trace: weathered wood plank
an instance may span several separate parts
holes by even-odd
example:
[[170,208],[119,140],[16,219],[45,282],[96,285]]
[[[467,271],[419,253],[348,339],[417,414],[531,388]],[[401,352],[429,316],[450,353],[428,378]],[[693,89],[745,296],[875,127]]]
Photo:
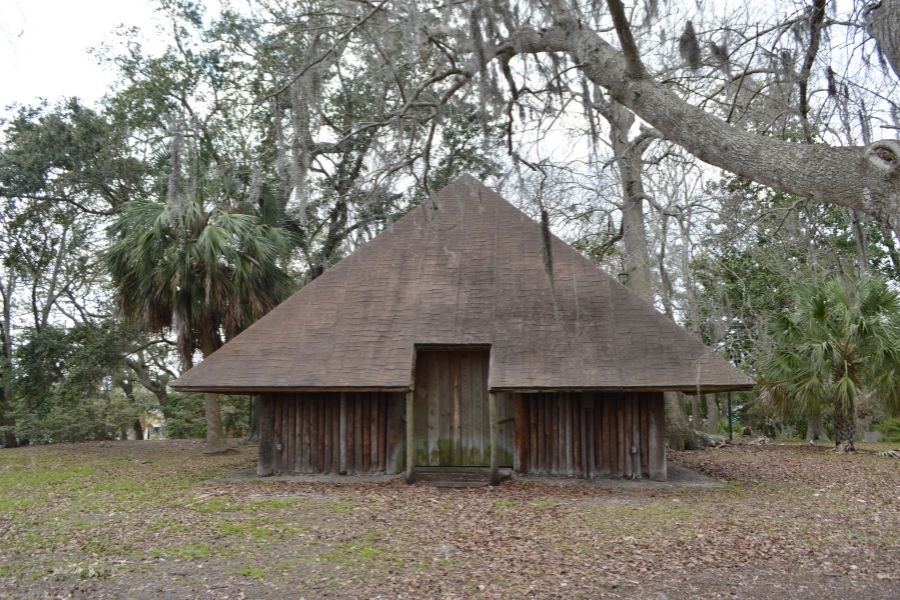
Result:
[[641,412],[640,410],[642,398],[640,394],[633,394],[632,403],[632,442],[635,452],[633,457],[632,472],[632,476],[639,479],[643,477],[642,460]]
[[582,444],[583,468],[583,476],[588,479],[593,478],[595,470],[594,463],[596,454],[594,438],[596,429],[595,425],[595,416],[596,412],[593,392],[586,395],[581,416]]
[[513,397],[515,409],[514,421],[515,427],[515,441],[514,470],[519,473],[523,473],[527,471],[528,461],[528,445],[529,439],[528,430],[529,426],[526,405],[525,395],[517,392]]
[[414,475],[415,469],[415,456],[416,452],[414,443],[415,437],[415,421],[414,417],[415,411],[414,391],[406,392],[406,408],[405,412],[406,424],[406,482],[412,484],[415,479]]
[[346,392],[341,392],[339,403],[339,430],[338,434],[339,448],[339,474],[347,474],[348,470],[348,448],[347,409],[347,396]]
[[324,472],[329,473],[337,472],[336,449],[337,436],[334,433],[334,424],[338,418],[339,414],[339,405],[336,405],[333,398],[330,398],[326,405],[325,435],[326,437],[325,446],[325,455],[326,455]]
[[631,478],[633,473],[632,469],[633,467],[632,451],[634,447],[632,437],[632,420],[633,404],[630,394],[622,394],[620,402],[620,415],[619,426],[623,441],[622,445],[623,455],[622,468],[624,477]]
[[300,404],[301,412],[300,412],[304,427],[304,435],[303,442],[306,449],[306,462],[302,471],[305,473],[312,473],[316,472],[316,452],[317,448],[316,413],[315,407],[316,399],[316,394],[308,394],[303,397]]
[[373,436],[373,471],[384,472],[384,394],[378,393],[375,399],[375,416],[373,424],[374,429]]
[[656,393],[654,398],[651,402],[651,407],[649,413],[648,440],[649,444],[649,477],[654,480],[663,481],[667,480],[667,470],[665,448],[665,418],[663,398],[662,393]]
[[387,423],[390,412],[390,394],[383,392],[380,396],[380,420],[378,428],[378,438],[379,470],[386,473],[388,459],[387,455],[388,441],[388,432]]
[[314,443],[315,430],[313,422],[313,408],[312,401],[315,397],[315,394],[303,394],[300,399],[299,411],[296,413],[301,420],[302,432],[303,457],[304,457],[302,472],[307,473],[315,472],[314,451]]
[[615,449],[614,427],[612,425],[614,417],[614,400],[612,396],[608,394],[604,394],[601,400],[603,408],[602,415],[602,428],[603,436],[601,442],[603,457],[603,469],[602,473],[606,476],[613,476],[615,473],[615,466],[617,461]]
[[641,472],[643,477],[649,477],[649,445],[648,447],[649,433],[648,426],[651,394],[643,393],[640,397],[641,416],[640,425],[641,451]]
[[356,440],[354,431],[355,397],[354,393],[346,393],[347,413],[347,427],[345,440],[347,445],[347,453],[346,466],[348,474],[357,472],[356,451]]
[[480,421],[471,399],[476,395],[482,393],[480,379],[480,372],[476,370],[479,365],[471,365],[467,363],[465,367],[460,370],[459,377],[459,393],[468,400],[465,404],[460,397],[459,413],[458,417],[460,429],[458,438],[460,458],[460,463],[468,462],[479,444],[481,432],[478,428]]
[[549,400],[551,404],[552,410],[551,416],[552,420],[551,442],[553,446],[551,473],[562,473],[562,462],[564,459],[563,439],[562,412],[563,404],[560,400],[560,394],[551,394]]
[[364,445],[363,437],[362,406],[367,398],[367,394],[353,393],[353,422],[354,448],[355,452],[354,461],[354,470],[357,472],[365,472],[366,469],[363,461]]
[[405,399],[402,395],[394,393],[387,393],[386,429],[387,433],[385,471],[388,475],[400,473],[401,465],[405,468]]
[[257,475],[262,477],[273,475],[275,471],[275,400],[271,394],[262,394],[258,396],[257,406],[258,410],[257,419],[259,430],[259,447],[257,463]]
[[329,410],[327,404],[330,400],[330,398],[320,396],[317,400],[318,422],[318,449],[317,472],[330,472],[326,467],[326,441],[327,437],[326,418],[326,412]]
[[583,450],[584,438],[583,424],[584,402],[585,393],[580,393],[575,396],[573,407],[572,433],[573,439],[573,455],[574,463],[573,474],[584,477],[584,454]]
[[450,377],[448,383],[451,400],[451,408],[448,417],[449,432],[448,443],[451,456],[450,464],[462,466],[465,461],[465,445],[463,439],[462,421],[464,408],[463,398],[464,394],[461,387],[462,373],[469,371],[469,361],[458,353],[448,353],[450,365]]
[[528,472],[535,472],[538,464],[538,444],[537,413],[535,399],[535,394],[522,395],[526,402],[526,407],[529,417],[528,425],[529,429],[529,439],[526,470]]
[[284,400],[279,396],[275,402],[274,415],[274,454],[275,472],[279,473],[283,473],[283,458],[281,450],[283,443],[282,439],[284,422],[283,416],[284,414]]
[[451,465],[452,461],[447,446],[450,441],[449,415],[451,408],[452,398],[449,388],[450,376],[449,372],[450,364],[448,353],[436,352],[427,354],[435,367],[435,377],[428,382],[434,387],[430,390],[434,397],[429,399],[430,412],[429,433],[429,443],[430,451],[433,457],[430,463],[431,466]]
[[564,437],[565,451],[565,461],[566,465],[565,470],[567,475],[571,475],[575,474],[574,444],[575,442],[573,432],[573,421],[577,412],[575,405],[577,394],[567,392],[565,401],[564,410],[565,416],[564,421],[565,433]]
[[367,472],[371,471],[371,451],[372,447],[371,440],[371,427],[373,403],[371,397],[364,397],[360,404],[360,426],[362,453],[362,471]]
[[429,415],[428,396],[428,383],[431,372],[431,363],[425,359],[424,354],[416,357],[416,366],[414,396],[415,408],[415,435],[407,440],[415,448],[415,455],[424,467],[429,465],[428,430]]
[[467,443],[465,462],[467,466],[489,465],[490,425],[487,393],[487,353],[469,354],[468,370],[470,374],[470,403],[463,409],[470,413],[468,420],[471,424],[471,434]]
[[495,393],[488,393],[488,412],[490,436],[489,435],[490,447],[490,481],[491,485],[498,485],[500,480],[499,477],[499,427],[498,420],[497,399]]

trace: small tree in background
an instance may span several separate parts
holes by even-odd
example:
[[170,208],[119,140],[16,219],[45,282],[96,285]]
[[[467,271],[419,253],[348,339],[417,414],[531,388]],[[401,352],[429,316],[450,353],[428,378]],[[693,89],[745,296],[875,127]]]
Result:
[[817,284],[797,288],[791,308],[775,317],[770,323],[769,332],[773,343],[769,355],[760,362],[760,381],[764,393],[782,412],[803,415],[820,414],[829,406],[833,411],[835,444],[852,450],[855,431],[855,412],[857,400],[865,392],[870,392],[890,410],[896,410],[900,404],[900,297],[881,277],[869,276],[855,281],[835,275]]

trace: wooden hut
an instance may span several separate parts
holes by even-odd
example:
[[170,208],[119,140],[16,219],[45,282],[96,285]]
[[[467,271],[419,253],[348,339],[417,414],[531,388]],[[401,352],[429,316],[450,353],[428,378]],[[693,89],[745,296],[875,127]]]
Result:
[[541,226],[475,179],[465,176],[452,183],[313,281],[172,384],[176,389],[258,395],[260,430],[258,473],[405,473],[411,482],[418,469],[481,468],[496,482],[502,467],[529,474],[666,478],[663,391],[700,393],[750,388],[751,380],[555,236],[546,252]]

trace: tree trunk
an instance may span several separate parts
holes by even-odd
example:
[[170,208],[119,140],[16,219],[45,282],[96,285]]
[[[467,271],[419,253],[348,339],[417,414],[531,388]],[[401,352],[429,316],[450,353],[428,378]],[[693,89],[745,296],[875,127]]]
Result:
[[5,372],[5,380],[0,399],[0,412],[2,412],[2,419],[0,423],[3,427],[3,439],[4,447],[9,448],[15,447],[19,444],[14,433],[15,421],[12,410],[12,388],[10,384],[12,377],[12,357],[13,353],[12,332],[12,299],[16,285],[16,275],[12,272],[5,283],[0,282],[0,300],[2,300],[2,329],[0,329],[0,366]]
[[824,430],[822,417],[821,414],[816,414],[807,416],[807,422],[806,441],[826,440],[827,438]]
[[890,65],[896,76],[900,79],[900,0],[883,0],[879,3],[870,3],[874,7],[868,18],[870,34],[876,39],[880,53]]
[[690,424],[691,428],[695,430],[703,430],[703,420],[702,399],[701,394],[694,394],[690,395],[690,403],[691,407]]
[[205,453],[210,454],[220,453],[230,451],[231,447],[227,442],[224,432],[221,415],[221,410],[217,393],[204,393],[205,412],[206,422],[206,446]]
[[850,210],[853,235],[857,253],[857,264],[859,276],[868,274],[869,262],[866,237],[862,222],[862,218],[857,210]]
[[[216,454],[231,451],[232,447],[228,443],[225,436],[221,414],[221,409],[217,393],[204,393],[204,400],[206,424],[206,447],[204,452],[208,454]],[[213,328],[208,328],[209,333],[201,339],[204,358],[209,356],[218,348]]]
[[136,440],[145,440],[144,433],[144,429],[140,420],[141,419],[135,419],[133,423],[133,428]]
[[898,251],[895,241],[895,235],[893,230],[885,224],[882,227],[884,241],[887,247],[894,273],[894,278],[900,278],[900,254]]
[[3,427],[3,445],[7,448],[13,448],[18,445],[18,441],[14,433],[15,421],[12,411],[12,388],[7,384],[2,389],[3,394],[0,398],[2,402],[2,406],[0,406],[0,412],[2,412],[2,420],[0,423]]
[[846,442],[848,445],[847,450],[854,450],[853,440],[856,434],[855,411],[852,404],[846,404],[836,400],[834,409],[834,421],[835,427],[834,438],[835,446],[839,446]]
[[250,396],[249,427],[247,442],[259,442],[259,421],[260,399],[259,395]]
[[617,160],[622,188],[622,225],[624,252],[624,265],[625,285],[636,294],[652,304],[653,300],[652,278],[645,225],[643,206],[645,194],[642,181],[643,171],[642,154],[654,138],[629,139],[629,133],[636,117],[630,111],[615,101],[606,102],[600,97],[597,102],[601,112],[610,125],[610,141]]
[[[601,94],[595,99],[595,104],[610,126],[610,141],[617,159],[622,187],[622,226],[624,247],[623,270],[625,275],[624,286],[653,306],[654,299],[647,238],[645,228],[643,206],[645,195],[642,182],[643,172],[642,154],[653,140],[654,136],[642,135],[629,140],[629,133],[636,117],[617,101],[606,101]],[[699,447],[696,438],[688,423],[677,394],[666,393],[666,431],[672,448],[681,449]]]
[[717,402],[717,398],[716,394],[707,394],[705,395],[707,410],[707,416],[706,431],[710,433],[717,434],[719,433],[718,429],[719,417],[719,408]]
[[665,392],[664,396],[666,419],[666,433],[669,447],[674,450],[695,450],[701,448],[695,435],[689,426],[683,409],[681,405],[681,399],[678,392]]

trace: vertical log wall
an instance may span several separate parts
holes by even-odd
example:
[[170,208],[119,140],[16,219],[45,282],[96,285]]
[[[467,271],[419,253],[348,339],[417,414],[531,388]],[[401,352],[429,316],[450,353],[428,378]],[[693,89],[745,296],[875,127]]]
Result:
[[647,477],[659,480],[666,479],[663,399],[661,393],[554,392],[544,393],[514,394],[516,441],[515,471],[525,473],[549,475],[632,477]]
[[[553,392],[549,393],[505,393],[514,414],[510,418],[497,414],[498,434],[508,428],[510,437],[514,434],[513,468],[518,472],[545,475],[632,477],[637,476],[666,480],[663,398],[661,393]],[[260,448],[258,472],[261,476],[276,473],[400,473],[406,466],[406,395],[402,393],[372,392],[338,393],[313,393],[267,394],[260,397]],[[498,456],[495,461],[502,467],[505,462]]]
[[302,393],[267,394],[260,397],[261,426],[271,422],[269,431],[261,431],[259,474],[284,473],[366,473],[381,472],[392,474],[400,472],[404,466],[403,451],[405,444],[405,410],[403,394],[383,392],[311,392]]

